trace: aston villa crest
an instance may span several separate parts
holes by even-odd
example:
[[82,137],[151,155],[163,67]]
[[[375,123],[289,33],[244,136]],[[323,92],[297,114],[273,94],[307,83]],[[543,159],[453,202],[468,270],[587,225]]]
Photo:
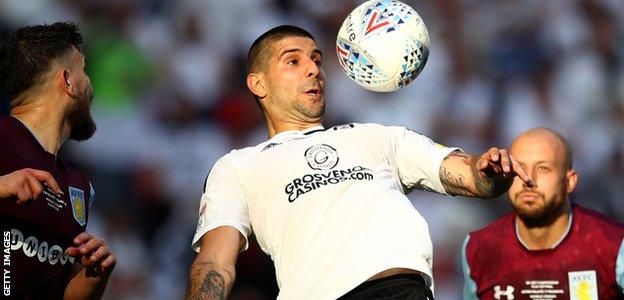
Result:
[[84,191],[80,189],[69,186],[69,194],[72,207],[72,212],[75,219],[82,227],[86,224],[86,213],[85,208]]

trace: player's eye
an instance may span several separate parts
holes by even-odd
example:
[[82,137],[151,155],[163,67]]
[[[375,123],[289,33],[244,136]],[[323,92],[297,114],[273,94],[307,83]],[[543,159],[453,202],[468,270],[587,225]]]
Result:
[[314,60],[314,61],[317,66],[321,66],[322,65],[322,61],[320,60]]
[[539,171],[543,172],[547,172],[551,169],[545,166],[539,166],[538,169]]
[[300,62],[296,59],[292,59],[290,60],[289,61],[288,59],[287,64],[292,65],[296,65]]

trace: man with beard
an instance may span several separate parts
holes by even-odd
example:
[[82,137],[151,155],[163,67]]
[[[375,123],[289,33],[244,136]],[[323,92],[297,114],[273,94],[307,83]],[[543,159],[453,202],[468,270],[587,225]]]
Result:
[[85,61],[81,35],[76,25],[70,22],[60,22],[49,25],[24,26],[8,36],[0,47],[0,86],[10,100],[10,117],[0,117],[0,224],[3,236],[4,279],[3,295],[18,299],[92,299],[102,297],[109,276],[117,261],[104,240],[85,232],[94,191],[86,175],[74,166],[59,158],[57,152],[65,140],[70,139],[81,141],[89,139],[95,132],[96,126],[90,115],[92,88],[89,78],[85,72]]
[[492,198],[504,193],[517,175],[530,184],[530,178],[503,149],[493,148],[477,157],[438,144],[422,135],[399,126],[386,126],[375,124],[348,124],[327,128],[323,127],[325,77],[322,70],[323,56],[311,34],[298,27],[285,25],[274,28],[260,36],[252,45],[249,51],[247,85],[261,108],[267,124],[269,140],[252,147],[233,151],[220,159],[213,167],[207,179],[199,208],[199,223],[191,246],[199,253],[191,267],[187,299],[222,299],[228,295],[235,278],[235,266],[239,251],[245,250],[252,228],[261,247],[274,260],[280,291],[278,299],[432,299],[432,247],[427,224],[405,195],[415,188],[444,194]]
[[514,211],[500,218],[484,228],[469,234],[465,241],[462,254],[462,264],[464,276],[464,299],[622,299],[624,283],[624,226],[600,213],[570,202],[567,197],[576,188],[578,174],[572,167],[572,151],[568,142],[558,133],[546,128],[535,128],[520,134],[511,145],[510,152],[533,179],[535,186],[529,186],[516,179],[509,190],[508,195]]

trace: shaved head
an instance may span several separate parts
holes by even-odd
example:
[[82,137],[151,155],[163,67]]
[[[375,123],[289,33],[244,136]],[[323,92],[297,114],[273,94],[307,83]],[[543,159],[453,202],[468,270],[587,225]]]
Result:
[[283,25],[271,29],[260,36],[253,42],[248,53],[247,68],[247,74],[259,72],[266,70],[266,66],[272,54],[272,50],[271,47],[273,43],[285,37],[289,37],[293,36],[298,37],[306,37],[315,40],[309,32],[302,28],[290,25]]
[[518,217],[527,228],[548,226],[557,220],[565,218],[570,206],[567,196],[575,189],[578,178],[576,171],[572,167],[572,151],[568,142],[559,133],[547,128],[534,128],[520,134],[513,142],[510,148],[510,152],[516,159],[519,164],[524,168],[534,181],[534,185],[528,186],[516,177],[508,192],[510,201]]
[[548,139],[552,139],[557,145],[558,150],[560,151],[564,158],[563,165],[566,171],[572,169],[573,161],[573,154],[571,146],[565,138],[557,132],[548,128],[540,127],[527,130],[516,137],[512,143],[511,148],[515,144],[521,139],[529,137],[538,137]]

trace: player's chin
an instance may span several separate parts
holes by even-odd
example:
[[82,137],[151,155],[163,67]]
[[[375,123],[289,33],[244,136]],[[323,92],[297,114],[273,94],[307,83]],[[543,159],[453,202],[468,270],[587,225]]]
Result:
[[304,97],[303,101],[301,103],[300,101],[301,108],[305,110],[305,114],[311,117],[313,116],[318,117],[322,116],[324,114],[325,108],[325,104],[324,97],[320,96],[321,97]]
[[545,208],[544,203],[532,202],[527,202],[519,201],[512,204],[519,218],[529,220],[538,219],[543,216]]

